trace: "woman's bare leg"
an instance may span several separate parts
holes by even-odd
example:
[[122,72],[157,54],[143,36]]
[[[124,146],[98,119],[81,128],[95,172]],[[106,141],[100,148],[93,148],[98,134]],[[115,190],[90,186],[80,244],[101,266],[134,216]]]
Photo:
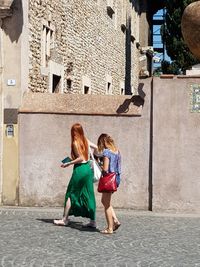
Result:
[[111,199],[112,193],[102,193],[102,203],[104,207],[106,220],[107,222],[107,229],[112,232],[113,230],[113,223],[112,208],[110,204],[111,203]]
[[66,203],[66,206],[64,207],[63,218],[63,219],[68,220],[69,211],[71,207],[71,201],[69,197]]
[[111,207],[112,211],[113,225],[113,231],[116,231],[121,225],[120,221],[118,219],[112,206]]
[[59,220],[55,220],[53,221],[55,225],[64,226],[66,226],[67,225],[69,221],[68,219],[69,211],[71,207],[71,201],[69,197],[66,203],[66,206],[64,207],[63,218]]
[[116,215],[113,207],[111,206],[112,211],[112,215],[114,223],[116,223],[120,224],[120,223]]

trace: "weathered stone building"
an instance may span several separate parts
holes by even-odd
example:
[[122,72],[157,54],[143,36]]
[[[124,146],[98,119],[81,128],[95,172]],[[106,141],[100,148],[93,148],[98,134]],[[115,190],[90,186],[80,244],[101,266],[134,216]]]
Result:
[[147,1],[113,0],[71,0],[67,1],[49,0],[0,0],[0,16],[1,20],[0,39],[0,110],[1,114],[0,119],[0,202],[6,204],[19,204],[20,160],[19,153],[21,145],[19,141],[18,131],[20,131],[19,118],[18,112],[24,98],[24,94],[28,92],[37,93],[58,93],[62,95],[69,94],[114,95],[130,95],[137,92],[139,74],[147,76],[151,74],[151,53],[149,53],[149,45],[151,45],[150,26],[147,17],[148,10]]
[[[141,21],[139,1],[118,0],[60,1],[56,0],[52,1],[41,1],[29,1],[28,13],[29,15],[29,49],[29,76],[28,89],[34,92],[88,93],[95,94],[130,94],[136,91],[138,83],[138,76],[140,68],[139,60],[140,56],[140,25],[146,20]],[[143,42],[148,46],[147,36]],[[143,60],[146,61],[146,56],[143,56]]]

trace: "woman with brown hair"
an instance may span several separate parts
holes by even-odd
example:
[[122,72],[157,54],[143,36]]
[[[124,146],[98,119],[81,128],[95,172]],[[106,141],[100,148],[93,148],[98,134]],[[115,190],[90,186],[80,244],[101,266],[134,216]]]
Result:
[[[101,134],[98,139],[98,144],[97,142],[99,154],[100,153],[102,153],[103,158],[103,162],[102,169],[104,173],[110,173],[115,172],[116,174],[117,185],[118,187],[120,183],[121,165],[121,157],[120,153],[115,144],[113,139],[107,134]],[[102,230],[101,233],[106,234],[111,234],[119,228],[121,224],[116,216],[115,212],[112,206],[111,207],[111,203],[112,191],[111,193],[103,192],[101,201],[104,207],[105,215],[107,223],[107,225],[106,229]]]
[[86,226],[96,228],[95,217],[96,209],[96,205],[93,184],[93,171],[90,164],[89,159],[89,154],[90,147],[96,150],[97,146],[89,141],[85,136],[81,124],[77,123],[72,126],[71,131],[71,161],[60,165],[64,168],[69,166],[74,165],[72,176],[68,185],[65,197],[63,218],[60,220],[54,220],[54,224],[59,225],[68,225],[69,221],[68,216],[71,215],[85,217],[90,219],[90,223]]

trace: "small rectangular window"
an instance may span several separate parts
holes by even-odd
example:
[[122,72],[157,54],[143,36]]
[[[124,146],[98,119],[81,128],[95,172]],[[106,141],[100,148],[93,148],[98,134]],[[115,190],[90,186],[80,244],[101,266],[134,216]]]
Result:
[[52,88],[52,92],[54,93],[58,93],[60,90],[60,84],[61,76],[58,76],[53,74],[53,79],[52,83],[53,81]]
[[91,79],[87,76],[83,75],[85,76],[82,76],[82,93],[85,94],[91,94]]
[[112,76],[109,74],[107,74],[106,77],[106,81],[105,88],[106,94],[110,94],[111,96],[112,92]]
[[69,90],[70,91],[72,87],[72,81],[69,79],[67,79],[67,90]]
[[88,86],[84,86],[84,94],[89,94],[89,87]]
[[111,83],[109,81],[107,84],[107,93],[110,94],[111,92]]

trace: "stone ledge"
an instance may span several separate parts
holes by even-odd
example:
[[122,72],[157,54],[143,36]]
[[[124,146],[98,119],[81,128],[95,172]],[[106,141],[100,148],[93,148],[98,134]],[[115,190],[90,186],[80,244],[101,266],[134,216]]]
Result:
[[200,78],[200,75],[177,75],[177,78],[182,79],[196,78]]
[[59,114],[70,114],[93,115],[98,115],[121,116],[141,116],[142,108],[144,101],[140,96],[136,96],[106,95],[93,95],[71,94],[61,94],[39,93],[25,93],[22,100],[22,104],[17,113],[36,113]]
[[181,75],[167,74],[161,74],[163,75],[159,75],[161,76],[157,78],[164,79],[177,79],[175,78],[180,79],[187,79],[196,78],[200,78],[200,75]]
[[175,75],[173,74],[163,74],[159,76],[161,77],[159,78],[164,79],[173,79]]

